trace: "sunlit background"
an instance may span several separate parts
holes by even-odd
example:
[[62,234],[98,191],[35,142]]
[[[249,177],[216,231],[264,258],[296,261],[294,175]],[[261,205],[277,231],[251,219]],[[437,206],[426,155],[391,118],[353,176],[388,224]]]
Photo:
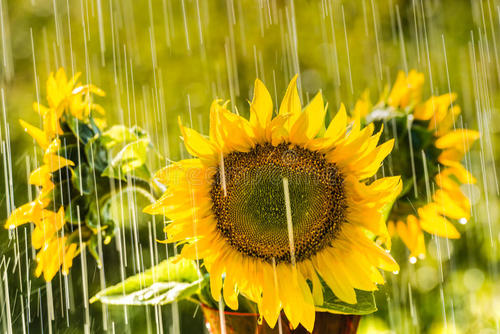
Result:
[[[38,163],[39,153],[17,121],[21,118],[40,125],[39,115],[31,109],[33,100],[45,103],[45,81],[50,73],[63,66],[70,75],[82,71],[82,83],[91,82],[106,91],[107,96],[96,100],[106,109],[108,124],[139,125],[150,133],[155,146],[167,159],[176,160],[187,156],[180,139],[176,118],[204,133],[208,133],[208,109],[214,97],[230,101],[232,110],[248,116],[248,103],[256,76],[264,81],[276,101],[280,101],[290,77],[299,72],[299,88],[303,105],[320,89],[329,103],[329,119],[343,101],[350,109],[366,88],[374,102],[400,70],[417,69],[425,74],[424,96],[455,91],[463,111],[460,123],[481,132],[481,138],[466,158],[466,165],[478,179],[478,183],[465,189],[473,204],[472,220],[459,228],[463,238],[453,241],[427,237],[428,256],[412,265],[400,240],[394,241],[393,254],[401,265],[400,273],[386,274],[387,284],[376,293],[379,311],[362,319],[359,333],[500,333],[499,226],[499,188],[498,184],[500,113],[500,0],[345,0],[294,1],[283,0],[0,0],[0,87],[1,91],[0,120],[0,222],[4,221],[14,207],[26,202],[35,192],[27,184],[27,175]],[[128,227],[122,234],[129,246],[125,271],[121,272],[115,240],[105,248],[103,269],[98,269],[92,257],[86,256],[88,276],[82,276],[82,258],[76,258],[68,280],[58,276],[49,285],[33,276],[34,260],[28,224],[19,228],[15,236],[0,231],[0,331],[7,333],[84,333],[86,328],[92,332],[157,333],[203,333],[202,312],[194,305],[184,303],[155,309],[143,307],[104,307],[100,304],[87,304],[84,300],[104,287],[149,267],[173,250],[150,239],[151,228],[161,232],[162,225],[130,208]]]

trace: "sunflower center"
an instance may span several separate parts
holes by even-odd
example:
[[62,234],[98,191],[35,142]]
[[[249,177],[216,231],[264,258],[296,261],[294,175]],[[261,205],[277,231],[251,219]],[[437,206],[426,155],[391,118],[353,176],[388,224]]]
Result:
[[[323,154],[285,143],[277,146],[268,144],[258,145],[249,152],[232,152],[225,157],[223,167],[218,168],[211,191],[214,212],[217,219],[217,228],[232,247],[244,254],[269,261],[291,263],[292,247],[296,261],[306,260],[331,243],[345,218],[346,204],[342,176],[334,164],[327,162]],[[291,210],[287,214],[287,207]]]

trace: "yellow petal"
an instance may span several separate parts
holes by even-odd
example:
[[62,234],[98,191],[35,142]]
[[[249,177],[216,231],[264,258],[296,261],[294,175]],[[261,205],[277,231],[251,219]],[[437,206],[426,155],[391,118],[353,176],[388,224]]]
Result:
[[419,257],[425,256],[425,246],[424,237],[417,218],[417,217],[410,215],[407,218],[407,224],[401,221],[397,221],[397,230],[398,234],[404,243],[410,251],[410,255],[416,258]]
[[35,170],[31,173],[29,179],[29,183],[33,185],[40,186],[46,185],[49,182],[51,182],[51,175],[49,169],[47,165],[42,165],[42,166]]
[[288,136],[288,132],[285,127],[285,123],[287,122],[291,115],[287,114],[288,115],[279,115],[272,120],[270,126],[266,130],[266,135],[268,142],[271,142],[275,146],[287,140]]
[[474,141],[478,139],[480,135],[478,131],[466,129],[458,129],[453,131],[452,131],[441,137],[436,140],[435,145],[437,148],[442,149],[453,148],[465,153],[467,152]]
[[43,162],[47,167],[49,172],[51,173],[56,171],[67,166],[72,166],[76,165],[72,161],[55,154],[45,154],[43,158]]
[[238,310],[238,293],[236,289],[236,284],[233,277],[232,273],[226,273],[226,277],[223,284],[223,291],[224,301],[226,305],[230,308],[234,310]]
[[300,267],[300,271],[304,273],[304,277],[312,282],[312,294],[315,305],[323,305],[324,301],[323,292],[323,288],[318,276],[315,270],[311,261],[309,259],[298,264],[301,268]]
[[433,96],[424,103],[416,107],[413,116],[418,120],[429,120],[432,118],[434,119],[430,122],[433,122],[432,127],[434,129],[438,122],[442,120],[445,116],[448,110],[449,105],[455,100],[457,96],[454,92],[450,94],[444,94],[440,96]]
[[326,111],[321,93],[320,91],[306,107],[290,130],[289,138],[292,143],[300,144],[304,144],[315,137],[320,130],[324,125],[324,119]]
[[340,108],[326,130],[324,136],[321,138],[316,138],[312,140],[305,144],[306,148],[324,153],[329,151],[333,149],[336,145],[337,141],[341,140],[345,134],[347,129],[346,125],[347,123],[347,117],[346,110],[344,104],[341,104]]
[[44,116],[49,110],[50,109],[36,102],[34,102],[32,106],[33,106],[33,110],[37,112],[39,115]]
[[61,146],[60,139],[58,138],[54,138],[50,143],[45,152],[45,154],[53,153],[57,153],[60,150]]
[[296,84],[297,78],[298,80],[298,75],[295,75],[290,82],[288,86],[284,97],[281,103],[279,110],[279,115],[288,114],[298,114],[301,110],[301,105]]
[[220,301],[222,286],[222,275],[224,271],[224,266],[225,256],[220,256],[210,267],[210,289],[212,296],[216,301]]
[[312,296],[310,288],[305,279],[302,275],[300,271],[297,271],[297,280],[298,286],[302,295],[302,298],[306,301],[302,303],[302,310],[300,314],[300,322],[303,327],[310,332],[312,332],[314,328],[315,320],[315,310],[313,296]]
[[49,143],[49,142],[45,133],[45,132],[38,128],[31,125],[23,120],[20,119],[19,121],[25,132],[27,132],[37,143],[42,149],[46,149],[48,147]]
[[65,87],[63,86],[67,85],[67,77],[65,71],[63,67],[62,67],[58,69],[55,76],[56,83],[57,83],[59,87]]
[[337,139],[344,134],[346,130],[347,118],[346,110],[345,106],[342,102],[339,110],[333,119],[330,123],[325,133],[324,137],[327,138],[331,138],[335,140]]
[[367,178],[373,176],[381,166],[382,162],[389,154],[392,150],[394,145],[394,139],[390,139],[377,147],[373,152],[365,158],[357,162],[360,165],[357,167],[362,169],[355,170],[355,174],[361,179]]
[[423,207],[418,209],[418,213],[420,218],[420,225],[422,229],[429,233],[438,235],[439,236],[452,239],[456,239],[460,237],[460,234],[454,226],[445,218],[439,214],[439,208],[435,203],[430,203]]
[[343,237],[351,243],[353,247],[357,248],[368,257],[370,257],[372,262],[377,267],[386,271],[399,271],[399,266],[389,253],[388,253],[381,247],[375,244],[372,240],[368,239],[365,233],[359,228],[355,226],[351,225],[347,225],[343,228],[342,233]]
[[445,116],[441,119],[435,121],[431,120],[429,124],[428,128],[432,130],[435,129],[436,131],[435,136],[439,137],[445,135],[453,125],[457,117],[461,112],[460,106],[454,105],[447,111]]
[[242,117],[231,112],[226,109],[222,108],[220,110],[219,108],[221,128],[221,133],[224,146],[228,150],[224,152],[236,151],[245,152],[249,151],[255,144],[253,129],[248,121]]
[[283,311],[294,328],[301,324],[307,329],[311,331],[314,325],[315,311],[313,300],[310,290],[306,283],[304,278],[297,268],[289,265],[280,264],[276,266],[280,299],[282,302]]
[[159,170],[154,176],[155,180],[165,185],[185,185],[188,181],[192,187],[192,185],[202,183],[212,176],[204,167],[199,159],[186,159],[173,163],[172,164]]
[[259,264],[260,268],[260,273],[259,277],[262,284],[262,298],[261,303],[259,307],[259,311],[264,317],[266,321],[272,329],[274,328],[278,319],[281,309],[281,305],[279,295],[279,291],[280,287],[277,280],[277,274],[275,270],[271,265],[267,264]]
[[411,69],[407,77],[404,72],[400,71],[397,78],[392,90],[387,100],[387,104],[395,108],[406,108],[407,106],[411,106],[419,102],[421,98],[422,87],[424,82],[424,74]]
[[58,238],[53,241],[49,247],[46,252],[46,256],[49,257],[47,262],[44,264],[43,271],[43,275],[46,282],[50,281],[58,272],[64,257],[64,250],[65,246],[66,238]]
[[458,162],[448,161],[447,164],[448,168],[446,168],[446,172],[456,177],[460,183],[467,184],[472,184],[476,183],[476,178],[462,165]]
[[78,253],[77,244],[73,243],[67,247],[64,255],[62,267],[62,272],[65,276],[69,273],[69,269],[71,268],[73,260],[77,255]]
[[328,261],[323,254],[319,253],[313,259],[313,263],[315,263],[315,268],[320,275],[329,287],[338,298],[347,303],[352,304],[356,304],[357,301],[355,292],[348,282],[343,282],[337,277],[338,273],[330,270],[330,265]]
[[218,148],[220,150],[223,148],[224,144],[221,132],[220,115],[219,108],[223,108],[219,103],[223,100],[217,99],[212,102],[210,109],[210,121],[209,138],[211,142],[215,144]]
[[253,128],[256,137],[259,142],[263,142],[265,139],[266,129],[269,125],[271,121],[273,110],[273,103],[270,95],[267,89],[260,79],[256,79],[254,87],[254,95],[250,107],[250,122]]
[[358,121],[359,121],[363,118],[364,118],[370,113],[371,109],[371,103],[370,98],[369,91],[367,88],[362,94],[360,99],[357,100],[353,110],[352,111],[353,118]]
[[454,148],[450,148],[452,149],[447,149],[441,152],[441,153],[438,158],[438,161],[442,164],[446,166],[453,166],[453,164],[463,159],[464,153]]
[[41,215],[41,219],[37,222],[35,222],[36,226],[33,232],[32,237],[32,243],[34,248],[39,249],[47,240],[51,240],[60,229],[64,226],[66,222],[64,218],[65,216],[64,208],[65,207],[61,206],[57,213],[53,211],[49,210],[43,210]]
[[190,154],[199,158],[205,163],[212,165],[216,164],[219,158],[219,155],[215,147],[212,142],[204,137],[196,131],[192,129],[183,126],[179,116],[179,124],[183,137],[186,148]]
[[50,107],[53,108],[57,108],[62,98],[62,94],[60,92],[57,81],[54,77],[53,73],[52,72],[47,80],[46,87],[46,97]]
[[433,195],[433,199],[437,205],[437,209],[439,213],[450,218],[455,219],[459,219],[463,218],[468,219],[470,218],[470,208],[468,205],[464,207],[462,206],[456,201],[452,198],[448,192],[444,190],[438,189]]
[[374,291],[378,289],[375,284],[370,278],[370,268],[371,266],[362,253],[350,251],[348,252],[342,252],[338,250],[334,251],[329,250],[332,262],[331,265],[336,268],[336,270],[344,275],[344,280],[348,281],[353,288],[366,291]]
[[297,79],[299,75],[295,75],[290,82],[280,106],[279,111],[279,115],[283,116],[287,115],[289,116],[284,124],[284,128],[289,131],[299,116],[301,111],[301,104],[296,84]]
[[52,139],[58,135],[62,135],[63,133],[62,129],[60,128],[59,117],[58,112],[54,109],[50,109],[43,117],[43,128],[46,135],[49,139],[50,140]]
[[387,100],[387,103],[391,106],[395,107],[399,107],[399,105],[402,95],[405,93],[406,89],[406,76],[404,72],[399,70],[397,78],[391,91]]
[[6,221],[5,228],[12,229],[20,225],[30,222],[36,222],[41,219],[42,211],[50,203],[50,199],[37,199],[33,201],[23,205],[19,207],[14,210]]

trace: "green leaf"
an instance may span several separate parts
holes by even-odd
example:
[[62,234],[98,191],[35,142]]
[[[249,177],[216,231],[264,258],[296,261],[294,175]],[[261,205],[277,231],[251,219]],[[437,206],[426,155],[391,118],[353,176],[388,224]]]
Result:
[[115,125],[110,128],[102,133],[101,139],[104,146],[108,149],[110,149],[119,144],[128,143],[136,141],[141,138],[137,132],[122,125]]
[[138,127],[133,127],[129,128],[122,125],[115,125],[102,133],[99,137],[99,141],[106,149],[110,158],[108,164],[101,175],[119,180],[126,181],[129,176],[135,179],[139,179],[146,182],[150,182],[151,176],[151,164],[159,162],[162,166],[162,156],[154,150],[148,133]]
[[413,189],[413,184],[414,186],[413,179],[414,178],[402,178],[403,186],[401,193],[398,195],[398,199],[404,196],[409,193],[409,191]]
[[92,129],[92,128],[75,117],[71,116],[72,115],[67,115],[68,118],[67,121],[68,126],[71,130],[75,136],[77,138],[85,145],[94,137],[95,133]]
[[84,163],[78,166],[73,169],[74,172],[72,182],[74,187],[84,195],[88,195],[92,193],[94,189],[93,178],[92,172],[89,165]]
[[154,283],[150,286],[128,294],[118,295],[101,296],[98,298],[102,303],[116,305],[163,305],[188,298],[199,290],[200,282],[196,281],[192,283],[170,282],[158,282]]
[[378,310],[377,309],[373,292],[359,290],[355,290],[357,299],[357,304],[349,304],[340,300],[323,281],[323,289],[324,301],[322,305],[317,305],[316,308],[319,311],[334,313],[363,315],[372,313]]
[[86,157],[80,154],[79,153],[80,146],[76,144],[72,144],[66,145],[62,142],[61,146],[57,152],[57,156],[58,155],[74,162],[76,166],[79,162],[80,164],[80,159],[84,158]]
[[133,174],[134,177],[142,179],[146,181],[150,179],[151,175],[145,164],[147,159],[148,147],[150,143],[149,139],[141,139],[128,144],[119,151],[105,170],[102,175],[116,178],[126,180],[126,174]]
[[[133,219],[127,215],[123,215],[124,212],[131,212],[131,207],[136,213],[135,219],[139,222],[145,223],[151,220],[151,216],[142,212],[141,208],[143,208],[150,204],[154,203],[156,199],[152,193],[147,189],[137,185],[133,186],[132,185],[114,188],[116,189],[101,197],[99,203],[101,222],[106,221],[114,221],[117,225],[119,221],[128,227],[131,219]],[[133,198],[133,201],[129,201],[128,198]],[[109,230],[105,232],[109,234]]]
[[78,210],[80,213],[80,220],[83,221],[86,215],[88,208],[89,205],[84,196],[79,196],[72,199],[65,209],[65,220],[73,224],[78,224]]
[[100,137],[96,137],[91,140],[85,145],[85,152],[89,165],[96,170],[100,174],[107,168],[108,164],[108,153],[106,147],[101,143]]
[[61,168],[51,173],[51,180],[55,185],[59,184],[63,182],[66,182],[71,179],[73,173],[71,168],[67,166],[62,168]]
[[91,235],[87,248],[89,252],[95,260],[96,261],[99,268],[101,268],[102,264],[100,259],[99,256],[97,248],[98,248],[98,242],[97,235],[93,234],[94,235]]
[[98,209],[98,206],[96,201],[91,201],[89,205],[89,207],[85,220],[87,226],[95,231],[97,231],[99,223],[100,217],[99,215],[100,213]]
[[170,259],[162,262],[156,266],[144,272],[126,279],[122,282],[101,291],[91,298],[90,302],[101,301],[102,303],[118,305],[162,305],[188,298],[197,293],[206,284],[207,280],[200,278],[194,261],[183,259],[176,259],[176,263]]
[[[66,179],[57,182],[56,185],[52,191],[51,196],[51,204],[54,211],[58,210],[60,206],[65,206],[69,204],[73,198],[77,197],[79,194],[71,185],[70,181],[66,177]],[[66,171],[65,169],[60,171]]]

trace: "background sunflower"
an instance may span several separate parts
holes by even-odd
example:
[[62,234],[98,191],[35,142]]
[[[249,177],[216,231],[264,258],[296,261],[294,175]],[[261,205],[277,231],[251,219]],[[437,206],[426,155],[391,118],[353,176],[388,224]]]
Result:
[[[422,100],[423,73],[412,70],[407,74],[400,72],[391,90],[382,95],[376,105],[372,105],[367,92],[357,103],[353,111],[354,119],[361,119],[367,123],[374,122],[380,126],[386,126],[385,138],[394,138],[398,144],[390,158],[387,168],[392,173],[402,173],[405,185],[404,190],[388,216],[389,233],[393,235],[397,233],[410,251],[410,262],[415,263],[418,258],[424,258],[426,253],[423,231],[445,238],[456,239],[460,237],[459,232],[449,219],[465,225],[470,218],[471,208],[465,185],[476,184],[476,179],[462,164],[465,155],[480,135],[478,131],[459,128],[458,119],[462,109],[455,103],[457,96],[452,92]],[[464,162],[470,166],[469,161]]]

